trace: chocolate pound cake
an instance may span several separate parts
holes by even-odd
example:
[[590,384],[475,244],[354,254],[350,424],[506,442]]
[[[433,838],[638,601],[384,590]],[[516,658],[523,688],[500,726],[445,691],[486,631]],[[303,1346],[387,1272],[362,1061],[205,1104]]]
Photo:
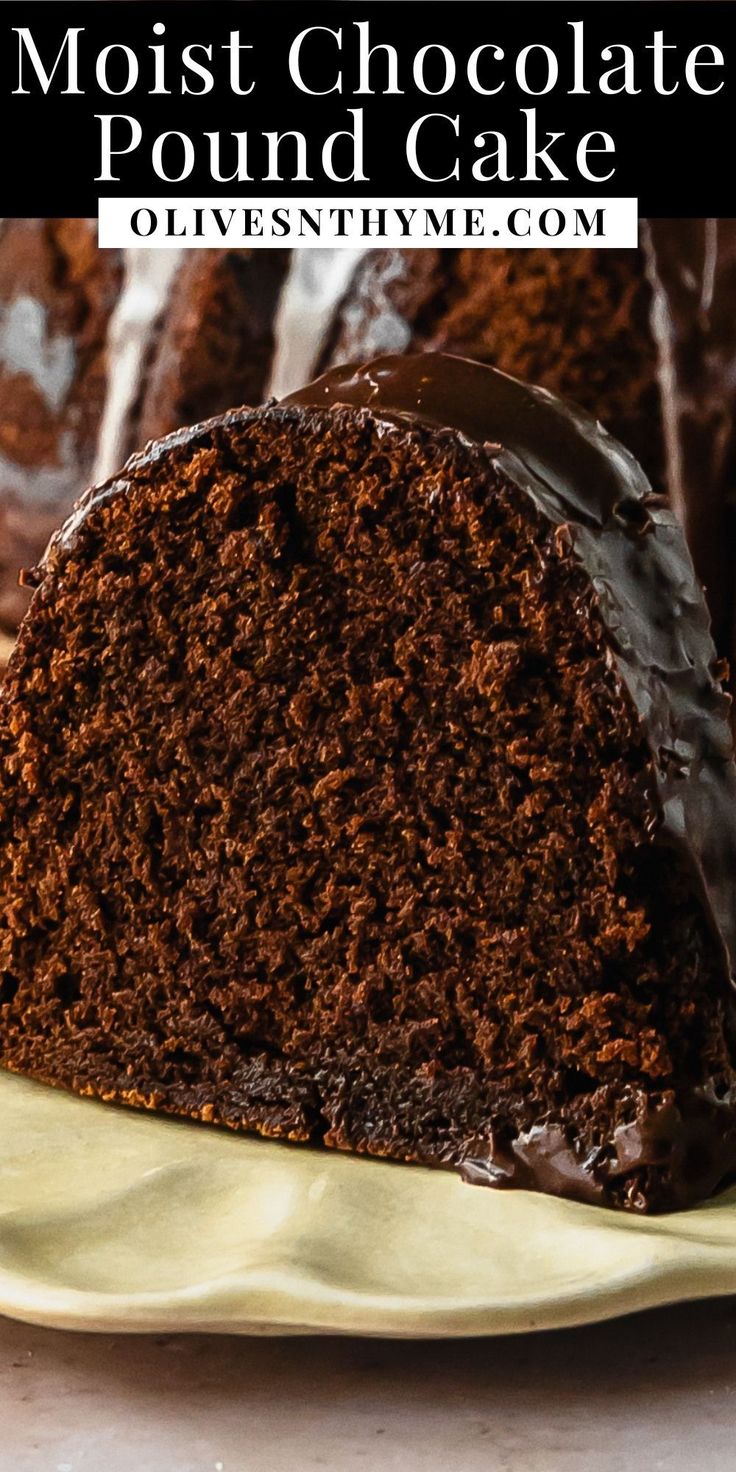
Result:
[[730,660],[732,677],[736,675],[736,220],[646,221],[642,231],[652,298],[652,320],[659,353],[666,466],[665,481],[672,504],[684,528],[698,574],[706,588],[717,648]]
[[705,609],[679,525],[627,452],[585,414],[483,366],[442,356],[407,356],[331,374],[280,404],[228,414],[159,442],[85,497],[48,550],[0,699],[0,1057],[6,1067],[75,1092],[287,1139],[457,1169],[470,1181],[531,1188],[640,1212],[684,1207],[708,1195],[736,1171],[735,1008],[736,771]]

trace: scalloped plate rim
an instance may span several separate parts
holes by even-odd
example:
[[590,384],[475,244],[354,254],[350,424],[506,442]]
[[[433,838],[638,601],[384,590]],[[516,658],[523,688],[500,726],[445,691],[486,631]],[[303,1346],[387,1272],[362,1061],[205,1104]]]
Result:
[[[0,1313],[29,1323],[73,1330],[129,1333],[344,1334],[409,1338],[474,1337],[581,1325],[679,1301],[736,1292],[736,1192],[674,1217],[641,1219],[522,1192],[499,1193],[463,1186],[454,1175],[270,1143],[80,1100],[0,1071]],[[159,1262],[181,1272],[182,1282],[161,1287],[127,1286],[125,1272],[139,1272],[146,1230]],[[435,1291],[383,1291],[379,1280],[403,1260],[416,1278],[425,1272]],[[203,1227],[218,1232],[211,1272],[196,1257]],[[391,1251],[383,1252],[371,1238],[377,1224],[396,1234]],[[237,1234],[250,1208],[256,1232],[250,1244]],[[72,1266],[65,1282],[66,1256],[54,1257],[56,1239],[69,1249]],[[524,1251],[529,1242],[531,1284],[523,1290]],[[499,1265],[509,1271],[511,1288],[500,1293],[501,1277],[493,1275]],[[110,1166],[97,1185],[94,1168],[98,1158]],[[564,1259],[563,1282],[555,1278],[558,1245]],[[572,1248],[581,1256],[581,1272],[568,1267]],[[200,1264],[187,1277],[188,1253]],[[343,1276],[325,1271],[334,1261],[343,1268]],[[474,1282],[487,1273],[473,1302]],[[491,1247],[499,1261],[487,1263]]]

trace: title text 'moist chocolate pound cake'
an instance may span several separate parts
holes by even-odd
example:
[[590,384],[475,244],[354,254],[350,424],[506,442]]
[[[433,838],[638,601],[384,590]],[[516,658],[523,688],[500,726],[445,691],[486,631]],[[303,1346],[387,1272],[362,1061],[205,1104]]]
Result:
[[735,1004],[736,770],[705,608],[678,523],[629,455],[587,415],[495,371],[461,359],[415,355],[334,372],[276,406],[232,412],[157,443],[84,498],[47,553],[0,698],[0,1057],[6,1067],[76,1092],[297,1141],[458,1169],[473,1182],[526,1187],[632,1210],[666,1211],[704,1198],[736,1172]]

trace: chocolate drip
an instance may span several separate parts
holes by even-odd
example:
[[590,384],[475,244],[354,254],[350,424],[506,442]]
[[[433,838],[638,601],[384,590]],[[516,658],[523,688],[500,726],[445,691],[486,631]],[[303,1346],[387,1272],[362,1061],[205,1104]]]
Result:
[[635,1119],[613,1131],[613,1153],[594,1149],[586,1156],[579,1155],[570,1143],[563,1128],[554,1121],[543,1122],[507,1141],[499,1141],[491,1129],[490,1139],[478,1142],[477,1153],[472,1146],[459,1171],[467,1183],[489,1185],[501,1189],[533,1189],[594,1204],[608,1204],[610,1188],[618,1178],[632,1177],[628,1206],[636,1210],[646,1203],[638,1197],[637,1174],[664,1166],[669,1171],[675,1202],[683,1207],[707,1197],[733,1173],[736,1156],[736,1098],[719,1099],[710,1085],[691,1093],[677,1105],[671,1098],[657,1105],[642,1098],[637,1103]]

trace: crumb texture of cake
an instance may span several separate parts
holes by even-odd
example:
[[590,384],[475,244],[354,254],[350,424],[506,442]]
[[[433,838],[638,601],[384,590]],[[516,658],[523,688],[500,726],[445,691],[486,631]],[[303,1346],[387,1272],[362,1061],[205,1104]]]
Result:
[[524,1186],[633,1210],[665,1211],[704,1198],[736,1170],[733,962],[736,783],[724,697],[715,679],[707,616],[679,528],[628,454],[586,416],[487,368],[440,356],[412,356],[330,375],[279,405],[234,413],[169,437],[86,497],[49,550],[0,695],[0,1052],[5,1067],[80,1093],[284,1138],[459,1170],[471,1181]]
[[[18,586],[19,569],[36,563],[51,535],[93,473],[99,425],[105,398],[107,326],[120,288],[122,269],[120,253],[98,251],[95,220],[53,219],[7,219],[0,227],[0,633],[6,636],[13,632],[27,605],[27,595]],[[0,660],[5,641],[0,639]]]
[[192,424],[237,405],[259,406],[265,396],[274,353],[274,320],[290,257],[288,250],[221,250],[188,251],[151,337],[140,395],[132,411],[129,438],[130,450],[187,424]]

